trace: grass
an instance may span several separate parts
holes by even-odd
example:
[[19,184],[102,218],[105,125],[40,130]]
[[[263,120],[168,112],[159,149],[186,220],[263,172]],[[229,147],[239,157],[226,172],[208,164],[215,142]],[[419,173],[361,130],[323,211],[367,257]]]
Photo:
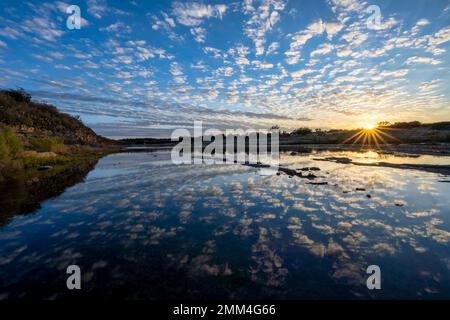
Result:
[[34,137],[30,139],[30,144],[33,150],[40,152],[52,152],[59,153],[64,152],[68,149],[67,148],[61,139],[50,137]]
[[23,148],[23,145],[21,141],[13,131],[8,127],[0,127],[0,160],[8,159],[12,159],[22,152]]
[[22,164],[18,158],[18,156],[22,153],[23,147],[21,140],[17,136],[11,129],[7,127],[1,126],[0,129],[0,182],[4,181],[11,177],[14,173],[22,168]]
[[[12,129],[6,126],[0,126],[0,183],[4,183],[11,180],[32,179],[38,176],[44,176],[50,174],[56,174],[61,171],[101,157],[115,150],[106,148],[101,149],[87,146],[67,146],[59,138],[39,136],[30,138],[25,144],[22,141]],[[50,170],[43,172],[36,170],[42,166],[52,166]],[[35,152],[25,152],[24,144],[27,149]],[[47,153],[44,157],[42,153]]]

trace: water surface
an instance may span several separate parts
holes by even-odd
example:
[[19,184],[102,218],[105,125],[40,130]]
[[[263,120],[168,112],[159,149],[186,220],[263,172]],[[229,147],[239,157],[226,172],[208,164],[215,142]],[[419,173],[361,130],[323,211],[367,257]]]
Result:
[[[449,158],[432,156],[402,157],[366,152],[325,152],[291,155],[287,153],[281,156],[282,165],[290,168],[319,167],[315,181],[326,181],[329,185],[312,185],[310,180],[285,175],[261,176],[258,169],[237,164],[225,165],[172,165],[168,151],[112,154],[102,159],[84,181],[68,189],[61,195],[43,203],[42,208],[30,215],[16,216],[0,229],[0,298],[125,298],[130,299],[195,298],[275,298],[279,299],[360,298],[450,298],[450,184],[441,182],[444,178],[438,174],[412,170],[358,166],[313,160],[318,157],[350,157],[356,161],[428,164],[450,164]],[[82,272],[82,291],[66,290],[66,267],[72,264],[80,265]],[[366,267],[379,264],[382,274],[382,291],[369,291],[366,286]]]

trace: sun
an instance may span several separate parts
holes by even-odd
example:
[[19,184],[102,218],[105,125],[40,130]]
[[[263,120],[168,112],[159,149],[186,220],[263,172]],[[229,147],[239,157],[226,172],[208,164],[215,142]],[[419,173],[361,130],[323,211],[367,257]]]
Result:
[[367,124],[363,126],[363,129],[371,131],[369,130],[373,130],[377,128],[377,125],[375,124]]

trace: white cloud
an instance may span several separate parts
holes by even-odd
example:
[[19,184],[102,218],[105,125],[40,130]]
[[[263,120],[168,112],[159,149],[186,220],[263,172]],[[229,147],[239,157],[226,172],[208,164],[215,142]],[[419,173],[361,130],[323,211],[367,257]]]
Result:
[[172,62],[170,65],[170,72],[173,77],[174,82],[178,84],[182,84],[186,82],[186,75],[185,77],[181,66],[176,62]]
[[272,53],[275,53],[276,51],[279,47],[279,43],[278,42],[274,42],[270,44],[267,50],[266,54],[268,55]]
[[375,30],[385,30],[390,29],[400,23],[398,21],[392,17],[386,20],[382,20],[382,23],[379,25],[375,25]]
[[418,64],[427,64],[436,65],[442,63],[442,62],[443,61],[432,58],[424,57],[413,56],[415,57],[411,57],[406,60],[405,64],[409,65]]
[[303,46],[309,40],[315,36],[322,35],[325,31],[327,34],[329,39],[331,39],[338,33],[342,30],[344,26],[342,24],[336,23],[323,22],[322,20],[318,20],[308,26],[306,30],[301,31],[295,34],[291,43],[291,49],[297,49]]
[[8,26],[7,26],[2,29],[0,29],[0,36],[3,36],[13,40],[17,40],[18,38],[23,37],[23,33],[20,31],[14,28],[12,28]]
[[252,17],[245,23],[244,32],[249,38],[253,40],[255,45],[256,55],[260,55],[264,54],[266,40],[265,36],[267,32],[271,30],[280,19],[279,11],[282,11],[285,7],[284,1],[278,0],[262,0],[256,10],[248,0],[244,4],[244,13],[250,13]]
[[225,56],[225,54],[220,50],[216,48],[210,47],[204,47],[203,50],[204,53],[208,55],[209,54],[210,54],[216,59],[223,59]]
[[206,38],[206,31],[204,28],[200,27],[196,27],[190,29],[191,34],[193,35],[195,40],[200,43],[204,43]]
[[368,34],[359,32],[360,31],[354,30],[342,36],[343,39],[347,41],[350,45],[355,47],[359,46],[363,43],[368,39]]
[[103,28],[100,28],[100,31],[116,33],[120,33],[127,34],[131,33],[133,31],[131,27],[122,22],[117,22],[115,23]]
[[310,69],[303,69],[295,71],[290,74],[292,78],[296,79],[301,78],[306,75],[314,72],[314,70]]
[[450,41],[450,26],[448,27],[446,27],[440,30],[432,36],[429,37],[429,44],[433,46],[436,46],[444,43]]
[[231,67],[222,67],[220,68],[219,68],[214,72],[218,75],[222,75],[226,77],[229,77],[233,75],[234,71],[235,70]]
[[183,72],[181,66],[176,62],[172,62],[170,65],[170,73],[174,76],[178,76],[183,75]]
[[34,17],[24,21],[23,24],[25,29],[28,30],[33,31],[35,35],[44,40],[53,42],[60,38],[64,33],[59,26],[48,17]]
[[168,35],[170,40],[178,41],[182,41],[183,37],[178,35],[173,30],[176,26],[175,20],[168,15],[167,13],[163,12],[161,12],[162,19],[155,15],[152,16],[153,21],[152,28],[153,30],[157,30],[161,29],[165,31]]
[[239,65],[249,65],[250,63],[248,59],[244,57],[240,57],[236,58],[236,64]]
[[227,10],[227,6],[223,4],[211,5],[207,5],[199,3],[192,2],[188,3],[176,2],[173,5],[172,13],[176,18],[177,22],[185,26],[193,27],[202,24],[203,20],[209,18],[217,18],[222,19],[222,17]]
[[406,76],[409,72],[409,70],[403,69],[403,70],[385,71],[382,72],[378,75],[383,78],[387,77],[391,77],[398,78]]
[[274,67],[273,64],[269,63],[267,63],[256,60],[257,61],[252,61],[252,64],[255,65],[256,69],[263,70],[272,69]]
[[311,57],[313,57],[317,55],[324,55],[330,53],[334,48],[334,46],[330,44],[322,44],[320,47],[312,52],[311,53]]
[[290,50],[285,53],[288,57],[286,59],[286,63],[290,65],[292,65],[297,64],[300,60],[300,53],[301,52],[297,51]]
[[[64,58],[64,54],[61,53],[56,51],[52,51],[52,52],[47,53],[52,57],[56,59],[62,59]],[[0,47],[1,45],[1,40],[0,42]]]
[[337,46],[337,56],[341,58],[350,56],[353,53],[351,49],[347,46],[346,46],[341,45]]
[[338,10],[336,9],[347,11],[349,12],[354,11],[362,11],[364,8],[365,3],[361,1],[357,0],[329,0],[332,6],[333,10]]
[[421,19],[417,21],[416,26],[422,27],[430,24],[430,21],[426,19]]
[[87,0],[88,12],[95,17],[95,18],[100,19],[104,16],[108,9],[107,4],[105,0]]

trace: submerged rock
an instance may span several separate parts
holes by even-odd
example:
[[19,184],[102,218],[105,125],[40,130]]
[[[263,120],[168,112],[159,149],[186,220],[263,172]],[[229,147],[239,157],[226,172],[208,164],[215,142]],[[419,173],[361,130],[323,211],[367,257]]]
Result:
[[306,184],[315,185],[328,185],[328,182],[309,182]]
[[325,158],[315,158],[312,160],[319,161],[329,161],[338,163],[343,164],[347,164],[352,163],[352,159],[344,157],[327,157]]
[[298,169],[296,170],[305,171],[320,171],[321,169],[317,167],[303,167],[305,168]]
[[[297,170],[279,166],[279,167],[276,168],[278,169],[277,176],[279,172],[280,173],[283,173],[290,177],[290,178],[295,177],[305,178],[311,180],[317,178],[317,176],[311,173],[308,173],[308,175],[303,175],[302,172],[298,172]],[[246,163],[242,165],[244,165],[249,166],[255,168],[270,168],[270,165],[258,164],[254,164]]]
[[53,168],[52,166],[40,166],[38,169],[38,171],[47,171]]

